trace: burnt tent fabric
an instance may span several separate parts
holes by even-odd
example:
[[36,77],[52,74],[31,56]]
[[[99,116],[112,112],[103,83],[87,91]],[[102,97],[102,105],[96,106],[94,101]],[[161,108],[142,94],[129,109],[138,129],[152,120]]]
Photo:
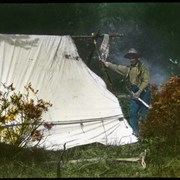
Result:
[[[107,88],[105,83],[101,78],[88,68],[79,55],[75,44],[71,36],[37,35],[11,34],[0,34],[0,82],[8,84],[12,83],[17,91],[24,92],[24,86],[31,82],[33,88],[39,91],[38,97],[46,101],[50,101],[52,105],[47,112],[43,114],[43,121],[46,123],[51,123],[55,125],[50,129],[45,128],[43,125],[38,128],[44,133],[44,138],[38,143],[38,147],[42,147],[53,150],[63,149],[65,144],[66,149],[73,147],[92,143],[96,142],[106,144],[121,145],[138,141],[132,134],[132,130],[124,117],[118,100]],[[33,144],[37,142],[28,142],[29,146],[35,145]]]

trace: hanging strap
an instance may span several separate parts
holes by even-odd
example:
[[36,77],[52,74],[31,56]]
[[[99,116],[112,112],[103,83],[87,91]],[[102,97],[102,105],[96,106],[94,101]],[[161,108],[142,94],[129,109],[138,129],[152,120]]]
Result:
[[[105,35],[101,44],[100,48],[97,47],[97,43],[96,38],[94,38],[94,42],[95,48],[97,52],[99,60],[100,61],[102,60],[102,56],[104,56],[105,60],[104,58],[105,61],[109,54],[109,35],[105,34]],[[106,80],[105,80],[107,84],[109,82],[110,87],[109,87],[111,92],[117,96],[117,94],[113,86],[112,81],[104,64],[101,61],[102,67],[102,69],[104,73],[105,77]],[[101,49],[101,53],[100,51]]]
[[106,61],[109,55],[109,35],[108,34],[104,34],[102,43],[101,44],[99,51],[100,53],[101,59],[105,60]]

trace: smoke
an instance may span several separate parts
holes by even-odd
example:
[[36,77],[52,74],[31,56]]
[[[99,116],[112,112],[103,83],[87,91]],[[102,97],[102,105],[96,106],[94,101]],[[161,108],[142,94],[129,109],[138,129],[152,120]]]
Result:
[[167,82],[170,76],[170,74],[168,71],[169,62],[168,57],[165,56],[168,54],[166,47],[167,47],[167,35],[164,33],[160,32],[155,28],[150,26],[144,27],[132,20],[129,21],[127,21],[123,24],[122,22],[120,27],[118,26],[117,26],[112,29],[117,29],[117,33],[115,34],[124,34],[124,37],[122,39],[116,38],[112,39],[110,43],[110,55],[108,59],[108,61],[109,61],[116,64],[129,65],[129,60],[125,58],[124,57],[124,56],[128,51],[131,48],[135,48],[139,53],[141,57],[141,62],[145,64],[145,66],[149,69],[151,76],[151,83],[155,84],[159,87],[163,84]]
[[[146,65],[149,70],[151,74],[151,83],[156,84],[159,88],[163,84],[167,82],[171,75],[177,74],[179,71],[179,64],[178,66],[169,61],[169,58],[173,59],[173,63],[176,59],[180,59],[178,45],[179,42],[177,38],[175,38],[179,36],[179,31],[175,31],[176,23],[173,17],[172,22],[166,21],[166,14],[167,14],[169,18],[169,14],[167,13],[162,14],[159,17],[159,7],[153,4],[149,6],[144,5],[140,6],[137,4],[132,5],[128,4],[120,4],[117,6],[116,4],[112,9],[114,14],[112,18],[108,13],[106,18],[107,20],[109,16],[109,21],[104,24],[100,25],[101,34],[124,34],[124,36],[120,38],[116,37],[110,39],[110,45],[109,56],[107,60],[111,62],[116,64],[129,65],[129,61],[123,57],[130,48],[134,48],[138,51],[141,56],[141,61]],[[93,69],[97,69],[97,64],[95,64]],[[154,13],[157,13],[157,19],[152,17],[156,17]],[[161,8],[164,10],[164,7]],[[169,11],[168,6],[167,9]]]
[[156,84],[159,88],[161,85],[162,84],[163,84],[167,82],[169,78],[169,75],[166,70],[163,66],[164,65],[156,64],[151,64],[144,60],[144,63],[149,70],[151,75],[151,82],[152,84]]
[[[163,84],[167,82],[170,76],[166,69],[166,67],[161,63],[156,63],[147,59],[143,58],[140,58],[141,62],[147,67],[150,73],[151,77],[151,82],[152,84],[156,84],[158,88]],[[111,55],[111,59],[109,59],[109,61],[116,64],[129,65],[130,63],[128,59],[124,58],[124,54],[126,53],[118,52]],[[158,59],[158,57],[151,57],[148,59]],[[159,61],[157,62],[162,62],[160,61]]]

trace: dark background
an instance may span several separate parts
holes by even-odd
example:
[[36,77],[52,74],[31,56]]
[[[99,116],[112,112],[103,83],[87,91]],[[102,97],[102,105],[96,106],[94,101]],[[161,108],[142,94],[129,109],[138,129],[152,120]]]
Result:
[[[179,75],[180,65],[180,12],[180,3],[153,3],[126,3],[0,3],[0,34],[30,34],[53,35],[90,35],[98,31],[102,34],[124,34],[123,38],[112,38],[110,42],[110,52],[109,61],[116,63],[129,64],[128,60],[123,58],[124,54],[132,47],[136,48],[142,57],[142,61],[147,65],[150,70],[152,77],[152,83],[159,85],[166,82],[170,76]],[[76,38],[74,39],[81,57],[86,62],[87,62],[92,49],[92,40],[89,38]],[[94,52],[90,68],[95,72],[101,76],[100,67],[96,52]],[[120,77],[118,75],[111,73],[115,83],[119,81]],[[102,41],[99,37],[98,44]]]

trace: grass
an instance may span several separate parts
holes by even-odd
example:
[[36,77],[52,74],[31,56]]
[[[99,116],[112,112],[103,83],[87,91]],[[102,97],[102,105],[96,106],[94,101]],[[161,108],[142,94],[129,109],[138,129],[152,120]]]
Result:
[[[119,146],[105,146],[101,144],[96,143],[72,148],[65,151],[62,150],[58,151],[49,151],[42,149],[30,148],[32,149],[20,149],[16,147],[4,144],[0,144],[0,178],[82,178],[80,177],[89,178],[106,178],[139,177],[180,177],[180,157],[178,153],[174,155],[164,156],[163,154],[156,156],[156,152],[152,152],[146,144],[140,142],[134,144]],[[113,161],[117,158],[137,157],[145,149],[147,149],[147,155],[145,161],[147,166],[144,170],[140,162],[131,162]],[[98,159],[95,161],[87,161],[86,159],[96,158]],[[75,163],[71,163],[70,164],[71,160],[82,160]]]
[[[146,177],[154,178],[163,177],[180,178],[180,147],[178,143],[176,144],[169,142],[169,144],[159,140],[153,140],[149,141],[145,140],[140,140],[139,142],[127,145],[119,146],[107,146],[97,143],[71,148],[65,151],[61,150],[57,151],[48,151],[43,149],[31,148],[21,149],[14,146],[0,143],[0,178],[127,178],[148,178]],[[145,158],[146,168],[143,168],[140,161],[136,162],[130,162],[116,161],[117,158],[127,158],[138,157],[145,150],[148,152]],[[122,99],[120,102],[123,107],[123,112],[127,117],[129,112],[128,99]],[[96,158],[96,161],[89,161],[86,159],[93,159]],[[75,163],[71,163],[72,159],[77,161]],[[123,106],[124,103],[127,106]]]

